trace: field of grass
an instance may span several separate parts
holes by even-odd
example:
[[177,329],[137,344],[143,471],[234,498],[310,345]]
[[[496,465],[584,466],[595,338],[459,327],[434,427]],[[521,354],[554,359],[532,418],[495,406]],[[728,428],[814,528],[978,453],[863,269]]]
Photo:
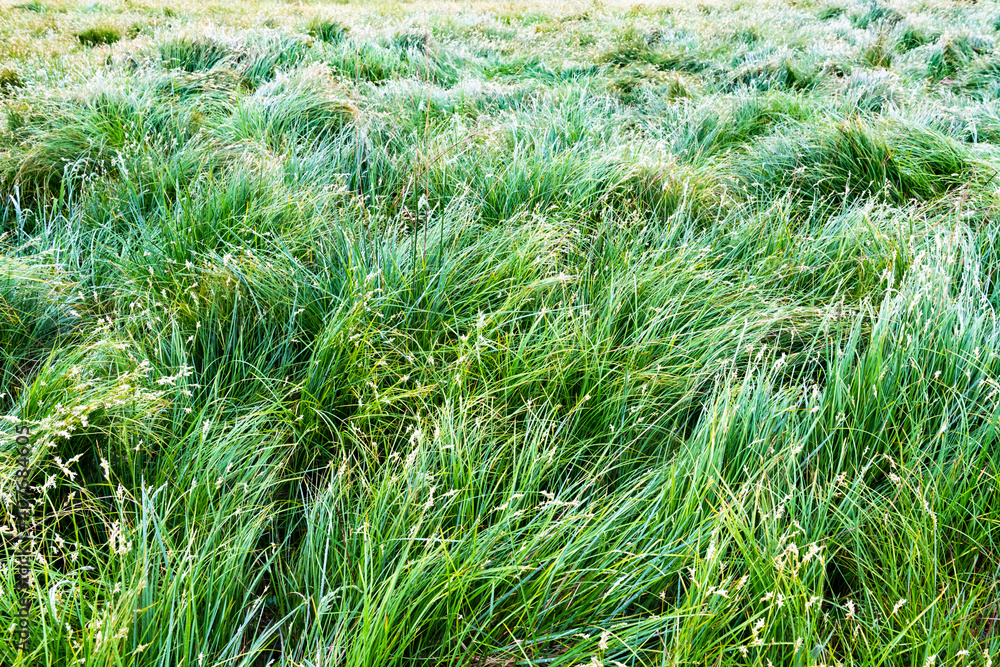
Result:
[[[3,561],[0,565],[0,664],[110,667],[667,666],[684,665],[933,667],[1000,664],[1000,2],[981,1],[732,0],[658,3],[356,2],[0,0],[0,416]],[[19,653],[14,636],[19,591],[12,553],[18,471],[14,428],[30,428],[38,555],[29,563],[30,639]]]

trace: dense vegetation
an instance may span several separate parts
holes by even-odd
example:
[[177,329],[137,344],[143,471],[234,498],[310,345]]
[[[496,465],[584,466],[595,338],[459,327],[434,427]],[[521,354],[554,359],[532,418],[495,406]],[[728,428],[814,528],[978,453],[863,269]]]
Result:
[[0,8],[0,394],[5,550],[14,524],[15,425],[32,429],[32,482],[44,488],[28,653],[14,650],[15,570],[5,557],[0,582],[0,663],[8,665],[309,667],[663,665],[991,665],[1000,650],[1000,284],[1000,5],[992,2],[752,0],[664,5],[468,3],[353,4],[42,0]]

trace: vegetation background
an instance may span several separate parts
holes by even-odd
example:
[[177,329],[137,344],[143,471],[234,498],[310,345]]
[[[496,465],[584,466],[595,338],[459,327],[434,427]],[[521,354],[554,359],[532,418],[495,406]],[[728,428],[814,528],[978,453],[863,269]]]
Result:
[[1000,7],[995,2],[763,0],[661,4],[477,2],[286,3],[263,1],[2,0],[0,17],[0,397],[5,550],[14,524],[15,425],[33,430],[32,480],[42,489],[40,557],[32,564],[32,637],[21,655],[11,639],[17,600],[9,557],[0,574],[0,664],[191,667],[195,666],[832,665],[991,665],[1000,650],[1000,395],[998,254],[1000,250]]

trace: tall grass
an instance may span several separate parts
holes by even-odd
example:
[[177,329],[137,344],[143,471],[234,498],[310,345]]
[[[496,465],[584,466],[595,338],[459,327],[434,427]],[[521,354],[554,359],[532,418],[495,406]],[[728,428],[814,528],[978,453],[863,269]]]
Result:
[[[17,469],[13,427],[30,426],[40,558],[30,562],[28,651],[0,641],[3,665],[469,666],[730,665],[990,665],[997,655],[1000,351],[996,145],[1000,130],[994,2],[955,7],[927,3],[751,4],[552,8],[336,5],[314,14],[264,5],[111,6],[33,3],[0,18],[5,79],[0,140],[0,385],[4,555],[10,557]],[[9,557],[0,570],[0,629],[14,625],[16,572]],[[127,39],[82,39],[87,26],[146,25]]]

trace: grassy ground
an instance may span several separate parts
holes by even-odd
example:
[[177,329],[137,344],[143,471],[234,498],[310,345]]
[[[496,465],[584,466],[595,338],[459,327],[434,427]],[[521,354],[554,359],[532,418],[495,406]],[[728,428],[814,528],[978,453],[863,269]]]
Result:
[[0,661],[3,665],[182,666],[474,666],[751,665],[990,666],[1000,651],[1000,286],[1000,5],[990,2],[802,0],[656,4],[390,3],[374,4],[4,0],[0,6],[0,397],[5,552],[14,522],[15,424],[32,429],[31,480],[42,488],[39,558],[31,562],[31,636],[26,654],[14,649],[15,571],[8,556],[0,573]]

